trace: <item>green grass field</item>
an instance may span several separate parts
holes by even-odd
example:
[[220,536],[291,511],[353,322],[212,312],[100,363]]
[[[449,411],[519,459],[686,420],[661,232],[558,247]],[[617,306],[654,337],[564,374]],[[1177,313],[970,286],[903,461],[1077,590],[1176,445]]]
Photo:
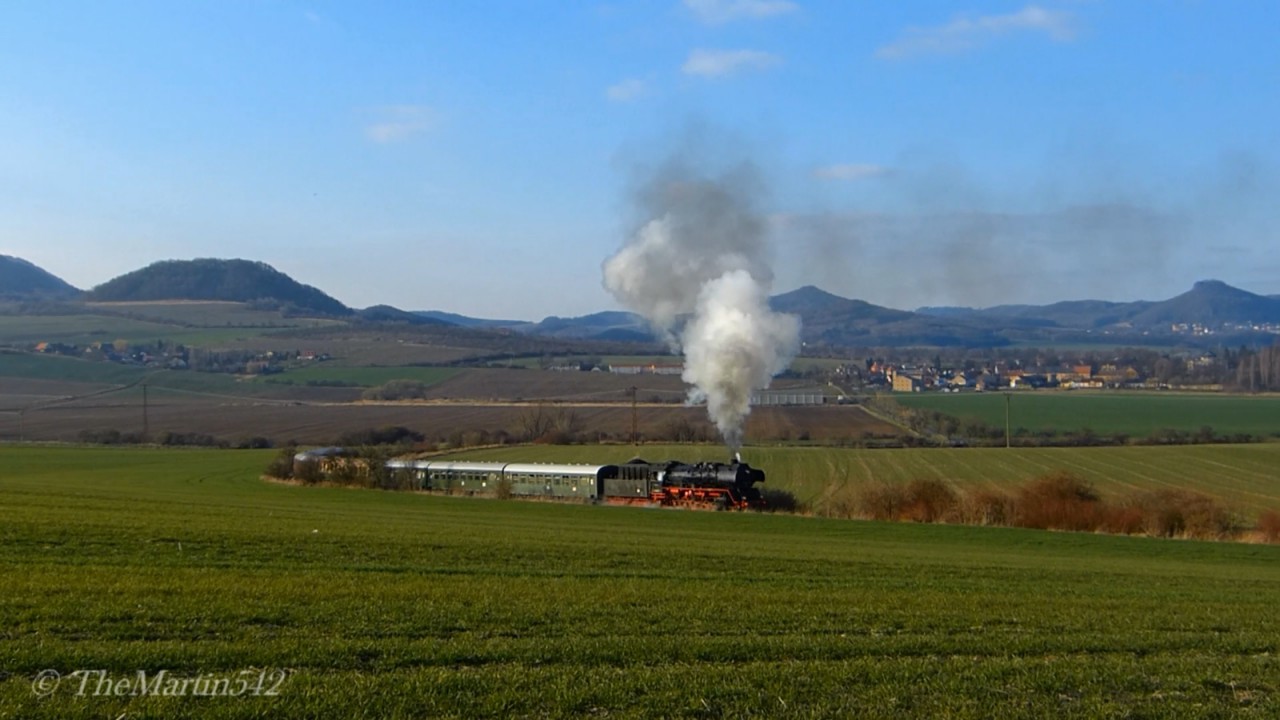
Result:
[[366,387],[378,386],[393,380],[403,379],[420,381],[428,385],[440,382],[456,375],[460,371],[455,368],[411,366],[399,367],[357,367],[343,366],[330,363],[321,363],[302,368],[288,370],[283,373],[257,378],[257,382],[306,384],[308,382],[340,382]]
[[84,314],[80,315],[60,315],[22,316],[0,315],[0,344],[22,345],[42,342],[58,342],[85,345],[90,343],[123,340],[133,343],[151,343],[161,339],[172,343],[205,346],[241,341],[259,337],[266,333],[286,329],[291,326],[269,327],[248,327],[226,326],[195,327],[107,315]]
[[140,385],[144,380],[151,390],[162,392],[169,390],[188,393],[237,396],[288,395],[288,389],[239,379],[229,374],[200,372],[181,370],[165,370],[59,356],[22,353],[0,353],[0,377],[8,377],[75,382],[104,383],[131,387],[118,392],[122,397],[140,395],[142,391]]
[[[1074,431],[1087,427],[1100,434],[1124,433],[1136,437],[1144,437],[1165,428],[1194,432],[1207,425],[1219,434],[1245,433],[1263,436],[1280,435],[1280,397],[1215,394],[1089,392],[1047,391],[1015,392],[1010,397],[1010,423],[1012,427],[1039,430]],[[919,393],[894,395],[894,400],[908,407],[935,410],[961,418],[976,417],[991,426],[1004,428],[1005,398],[1003,393]]]
[[333,326],[346,325],[345,321],[334,319],[298,317],[285,317],[280,311],[255,309],[246,303],[223,301],[149,301],[145,302],[92,302],[84,304],[87,310],[127,316],[156,322],[187,326],[215,328],[233,327],[256,328],[288,328]]
[[[514,502],[274,485],[257,479],[271,453],[4,447],[0,449],[0,718],[233,717],[294,718],[477,717],[1275,717],[1280,711],[1280,547],[1023,531]],[[285,670],[276,696],[209,697],[103,696],[69,678],[51,690],[47,671],[103,670],[112,680],[165,670],[172,677],[234,677]]]
[[58,356],[10,352],[0,352],[0,377],[19,377],[36,379],[119,384],[128,384],[138,381],[148,373],[144,368]]
[[[853,492],[869,482],[905,483],[917,479],[940,479],[958,488],[986,487],[1007,490],[1043,475],[1064,469],[1094,484],[1104,496],[1118,497],[1137,491],[1175,487],[1193,489],[1220,499],[1250,518],[1267,509],[1280,510],[1280,443],[1240,445],[1133,446],[1086,448],[947,448],[875,450],[804,447],[748,447],[743,452],[744,460],[767,471],[767,486],[790,490],[802,500],[817,505]],[[636,449],[630,446],[534,446],[465,451],[461,457],[516,461],[601,463],[622,462],[638,454],[651,462],[675,458],[688,461],[726,460],[724,447],[713,445],[651,445]]]

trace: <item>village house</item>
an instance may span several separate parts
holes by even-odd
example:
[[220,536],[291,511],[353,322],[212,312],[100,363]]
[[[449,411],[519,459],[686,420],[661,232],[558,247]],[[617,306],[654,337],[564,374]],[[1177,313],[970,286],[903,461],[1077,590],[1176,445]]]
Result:
[[919,392],[921,389],[921,382],[919,378],[900,372],[893,374],[892,385],[893,392]]

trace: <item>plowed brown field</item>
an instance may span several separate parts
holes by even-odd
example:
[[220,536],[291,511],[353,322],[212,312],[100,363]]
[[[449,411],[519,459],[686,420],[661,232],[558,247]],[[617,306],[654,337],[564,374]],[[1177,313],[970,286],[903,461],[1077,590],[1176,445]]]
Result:
[[[263,436],[281,443],[292,440],[304,443],[328,443],[344,432],[388,425],[403,425],[432,438],[446,438],[458,431],[505,431],[518,437],[528,415],[539,411],[552,415],[573,415],[583,441],[629,438],[632,414],[629,404],[517,403],[467,403],[309,404],[197,397],[161,398],[152,395],[147,408],[147,427],[153,436],[167,432],[208,434],[234,441],[242,437]],[[140,397],[108,398],[36,408],[19,416],[15,413],[0,414],[0,439],[54,440],[75,441],[83,430],[95,431],[113,429],[123,432],[143,431],[143,410]],[[747,422],[748,442],[806,439],[833,441],[894,433],[894,428],[853,405],[824,407],[765,407],[755,409]],[[636,412],[641,437],[654,438],[664,435],[673,424],[685,422],[695,427],[709,428],[704,408],[675,405],[640,405]]]

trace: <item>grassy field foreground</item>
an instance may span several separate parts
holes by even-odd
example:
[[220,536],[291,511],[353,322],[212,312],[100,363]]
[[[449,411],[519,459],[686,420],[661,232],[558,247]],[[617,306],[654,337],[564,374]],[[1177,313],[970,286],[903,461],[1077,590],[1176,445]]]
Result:
[[[0,455],[0,717],[680,717],[994,717],[1275,717],[1280,711],[1280,547],[1037,532],[495,501],[269,484],[257,478],[270,452],[3,447]],[[49,691],[48,671],[104,670],[112,679],[166,671],[173,677],[221,677],[285,670],[275,696],[158,697],[81,694],[71,678]]]

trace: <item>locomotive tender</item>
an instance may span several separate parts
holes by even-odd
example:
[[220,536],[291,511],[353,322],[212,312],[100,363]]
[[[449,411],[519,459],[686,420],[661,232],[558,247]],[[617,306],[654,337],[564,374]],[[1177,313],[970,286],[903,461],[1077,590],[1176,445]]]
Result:
[[689,464],[673,461],[652,464],[637,458],[626,463],[605,465],[482,462],[447,460],[390,460],[387,467],[412,474],[416,489],[453,494],[484,495],[525,498],[574,499],[592,502],[728,509],[743,509],[762,506],[762,494],[755,484],[765,482],[765,473],[735,459],[729,463],[708,462]]

